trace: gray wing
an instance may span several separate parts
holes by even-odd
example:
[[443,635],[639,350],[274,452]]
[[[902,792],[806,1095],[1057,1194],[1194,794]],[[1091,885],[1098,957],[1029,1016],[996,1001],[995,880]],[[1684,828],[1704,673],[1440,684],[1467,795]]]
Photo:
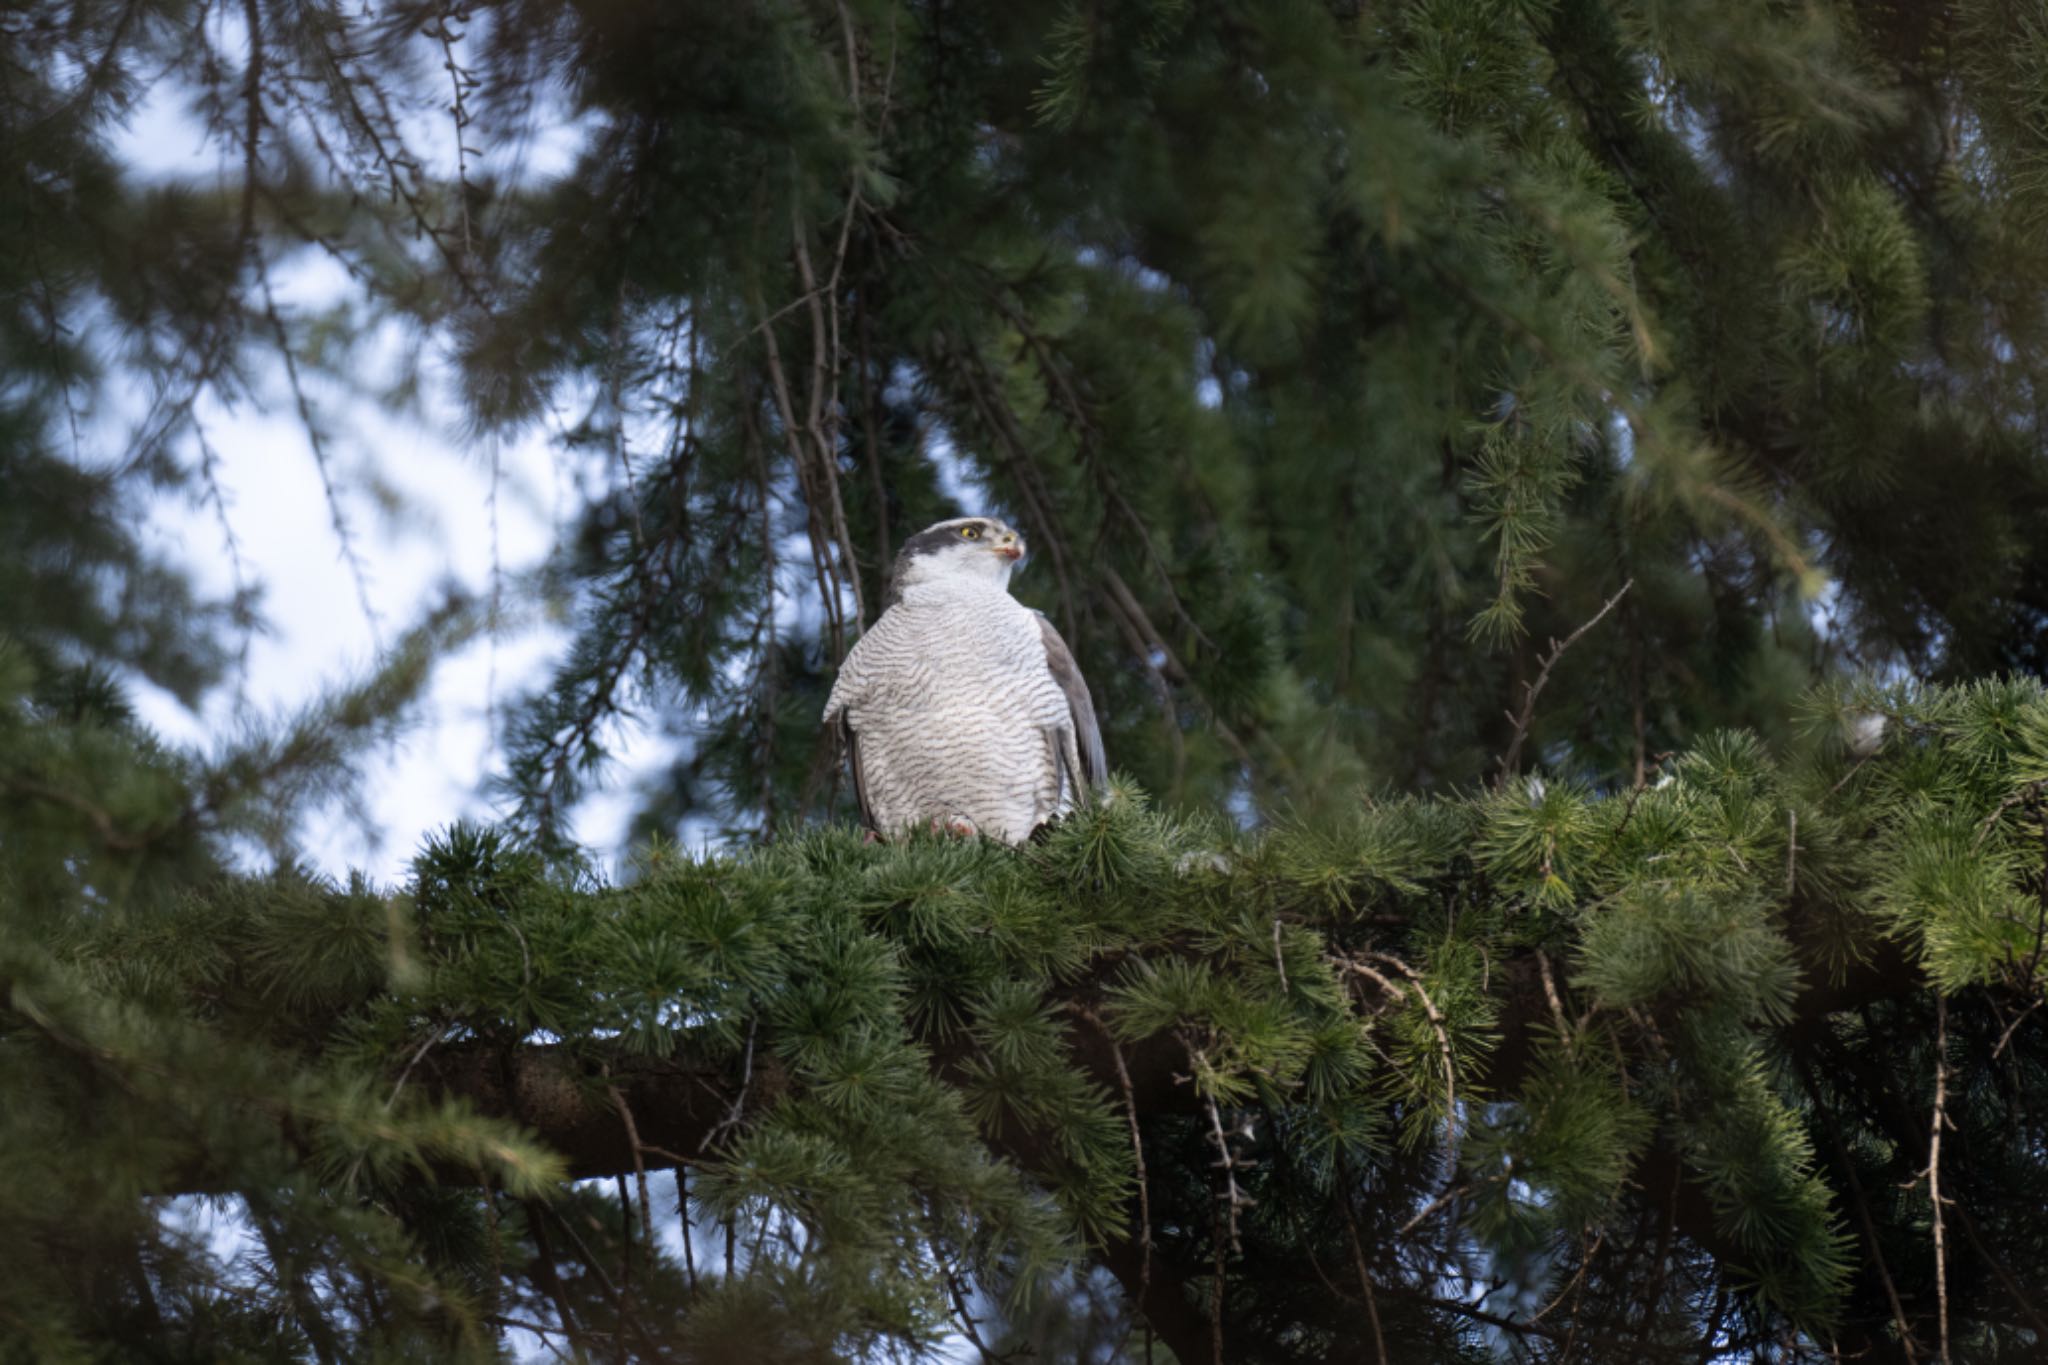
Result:
[[862,766],[859,741],[850,719],[850,708],[842,708],[837,715],[836,724],[845,759],[851,775],[862,822],[870,829],[877,829],[876,820]]
[[[1099,792],[1107,786],[1107,766],[1098,722],[1089,691],[1071,651],[1048,618],[1039,612],[1038,617],[1050,673],[1065,695],[1071,719],[1071,732],[1080,767],[1081,783]],[[1060,762],[1064,765],[1066,757],[1063,744],[1060,748]]]

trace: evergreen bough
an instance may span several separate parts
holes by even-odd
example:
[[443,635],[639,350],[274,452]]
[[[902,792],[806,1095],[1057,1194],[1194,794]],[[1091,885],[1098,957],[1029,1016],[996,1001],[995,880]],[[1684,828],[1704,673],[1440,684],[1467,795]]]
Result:
[[[1958,1268],[2040,1235],[2038,1207],[2007,1195],[2039,1169],[2027,1100],[2048,1042],[2024,1017],[2041,996],[2048,690],[2018,682],[1865,690],[1812,702],[1808,738],[1777,753],[1742,733],[1707,738],[1644,788],[1615,793],[1520,781],[1459,797],[1364,796],[1348,815],[1245,834],[1161,814],[1129,783],[1025,848],[929,836],[878,845],[845,828],[794,830],[752,853],[699,857],[657,845],[616,885],[499,831],[456,825],[423,849],[405,889],[215,872],[164,898],[90,895],[53,920],[16,857],[6,880],[4,1177],[9,1226],[0,1313],[22,1358],[82,1357],[147,1335],[164,1358],[301,1349],[321,1357],[485,1355],[518,1323],[599,1357],[715,1359],[744,1331],[748,1359],[832,1358],[937,1342],[986,1294],[1013,1315],[1102,1265],[1181,1359],[1203,1356],[1219,1321],[1228,1359],[1430,1354],[1690,1351],[1752,1338],[1826,1344],[1857,1318],[1878,1247],[1921,1336],[1934,1275],[1922,1181],[1934,1068],[1944,1069],[1949,1226],[1956,1339],[1982,1359],[2031,1350],[2030,1310]],[[106,774],[30,810],[69,819],[111,880],[174,851],[182,834],[137,838],[118,797],[136,778]],[[171,1195],[225,1199],[265,1247],[259,1274],[180,1229]],[[1884,717],[1881,747],[1860,757],[1842,744],[1843,715]],[[175,763],[143,749],[138,769],[176,787]],[[1924,1027],[1942,1000],[1944,1053]],[[1446,1276],[1492,1292],[1454,1300]],[[2018,1290],[2040,1263],[2005,1262]]]

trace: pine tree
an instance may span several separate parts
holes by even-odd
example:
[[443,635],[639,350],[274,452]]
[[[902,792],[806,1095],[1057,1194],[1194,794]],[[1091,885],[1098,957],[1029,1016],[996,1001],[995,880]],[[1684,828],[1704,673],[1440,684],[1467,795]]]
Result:
[[[2048,1334],[2048,1217],[2040,1207],[2048,890],[2048,465],[2042,460],[2048,21],[2025,7],[1478,0],[600,5],[94,1],[19,6],[4,22],[0,285],[0,1094],[0,1359],[488,1359],[540,1342],[585,1359],[801,1361],[909,1355],[958,1334],[985,1358],[1320,1360],[2034,1359]],[[540,594],[575,625],[573,646],[512,716],[500,827],[449,826],[398,886],[326,882],[292,857],[295,823],[413,703],[438,654],[490,615],[460,601],[426,609],[372,673],[219,753],[181,752],[140,727],[123,693],[142,678],[191,702],[222,683],[261,586],[206,602],[132,528],[154,496],[224,503],[200,399],[285,397],[326,477],[332,433],[306,379],[348,382],[357,348],[394,323],[451,362],[480,439],[549,426],[588,499]],[[1091,677],[1120,779],[1114,796],[1021,851],[939,839],[863,843],[818,717],[837,660],[879,608],[892,548],[966,499],[1013,517],[1036,551],[1020,592],[1057,621]],[[607,878],[563,826],[623,718],[653,712],[676,741],[627,874]],[[140,181],[118,162],[114,134],[168,80],[221,151],[222,181]],[[315,317],[280,301],[276,273],[318,254],[346,269],[349,306]],[[563,126],[581,140],[565,175],[521,174],[516,150]],[[206,1208],[245,1234],[234,1260],[203,1235]],[[683,821],[724,831],[718,854],[678,849]]]

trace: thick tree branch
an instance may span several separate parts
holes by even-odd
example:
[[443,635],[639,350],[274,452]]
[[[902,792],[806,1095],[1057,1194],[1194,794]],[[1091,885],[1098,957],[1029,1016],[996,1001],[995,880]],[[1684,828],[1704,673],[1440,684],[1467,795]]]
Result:
[[[615,1086],[632,1116],[640,1156],[670,1165],[733,1128],[734,1103],[741,1100],[743,1119],[772,1106],[793,1084],[768,1047],[754,1048],[750,1078],[743,1080],[739,1064],[681,1057],[610,1056],[592,1045],[455,1043],[434,1049],[416,1064],[411,1083],[441,1096],[464,1098],[480,1112],[520,1121],[565,1158],[573,1178],[636,1174],[636,1143],[607,1087]],[[1059,991],[1053,1003],[1065,1005],[1076,1020],[1066,1031],[1067,1051],[1078,1068],[1106,1094],[1117,1096],[1138,1120],[1158,1115],[1199,1115],[1200,1103],[1183,1078],[1187,1062],[1171,1034],[1120,1044],[1084,1020],[1100,1003],[1099,984],[1085,979]],[[1498,1043],[1477,1069],[1477,1080],[1487,1094],[1511,1093],[1536,1059],[1540,1024],[1550,1016],[1539,963],[1533,950],[1494,968],[1504,986]],[[1788,1030],[1801,1034],[1837,1011],[1912,993],[1925,983],[1920,971],[1900,954],[1883,954],[1801,992]],[[957,1077],[972,1045],[958,1037],[932,1049],[932,1065],[942,1076]]]

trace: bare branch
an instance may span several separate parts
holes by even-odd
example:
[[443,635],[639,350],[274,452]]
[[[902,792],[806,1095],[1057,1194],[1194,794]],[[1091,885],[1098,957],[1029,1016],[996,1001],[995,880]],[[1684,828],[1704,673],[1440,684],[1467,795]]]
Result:
[[1499,761],[1498,773],[1502,782],[1515,769],[1532,720],[1536,700],[1545,686],[1554,667],[1564,653],[1604,619],[1631,589],[1634,581],[1631,577],[1595,614],[1562,641],[1552,640],[1550,651],[1543,661],[1535,680],[1525,686],[1524,698],[1519,712],[1514,718],[1514,733],[1509,746]]
[[1947,1079],[1947,996],[1937,993],[1937,1028],[1936,1083],[1930,1130],[1929,1164],[1923,1174],[1928,1182],[1933,1218],[1932,1232],[1937,1284],[1939,1341],[1937,1359],[1941,1365],[1950,1365],[1949,1306],[1945,1236],[1944,1201],[1940,1191],[1940,1159],[1943,1130],[1948,1125],[1945,1112]]

